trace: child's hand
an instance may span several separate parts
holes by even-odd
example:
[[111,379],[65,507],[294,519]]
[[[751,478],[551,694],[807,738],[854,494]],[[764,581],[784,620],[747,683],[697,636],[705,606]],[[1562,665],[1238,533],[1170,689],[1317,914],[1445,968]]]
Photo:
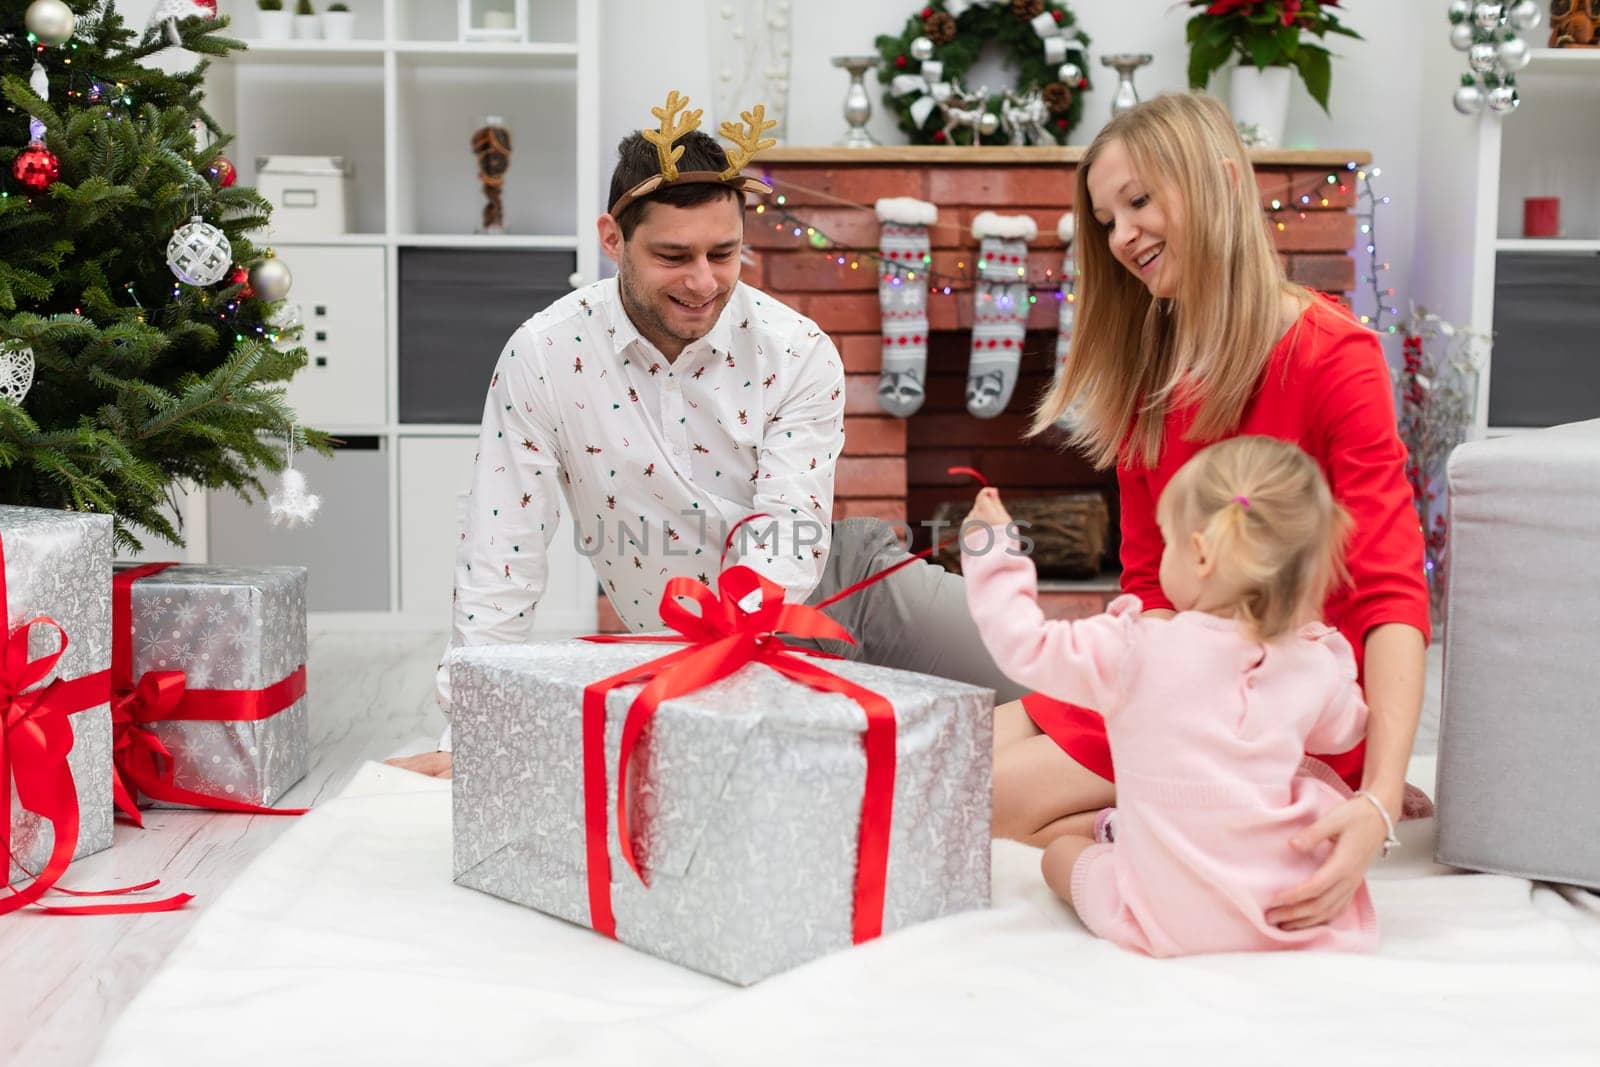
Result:
[[968,523],[979,523],[1004,530],[1011,521],[1011,517],[1001,503],[998,490],[993,488],[984,488],[978,493],[973,507],[963,522],[963,527]]

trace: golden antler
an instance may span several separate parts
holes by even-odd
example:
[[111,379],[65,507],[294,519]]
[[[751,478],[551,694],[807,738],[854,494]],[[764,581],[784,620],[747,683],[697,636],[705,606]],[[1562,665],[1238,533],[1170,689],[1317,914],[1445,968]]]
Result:
[[770,138],[761,138],[763,133],[777,125],[777,120],[766,120],[764,104],[758,104],[752,109],[741,113],[743,124],[726,121],[720,125],[720,135],[736,144],[737,148],[727,153],[728,167],[720,176],[725,179],[736,177],[755,155],[775,145],[777,140]]
[[674,142],[685,134],[699,128],[702,109],[696,109],[684,113],[679,120],[676,116],[679,111],[687,107],[689,99],[673,89],[669,93],[664,107],[652,107],[651,112],[660,122],[660,130],[643,130],[642,136],[656,146],[663,178],[668,181],[676,180],[678,173],[676,164],[684,150],[682,146],[674,147]]

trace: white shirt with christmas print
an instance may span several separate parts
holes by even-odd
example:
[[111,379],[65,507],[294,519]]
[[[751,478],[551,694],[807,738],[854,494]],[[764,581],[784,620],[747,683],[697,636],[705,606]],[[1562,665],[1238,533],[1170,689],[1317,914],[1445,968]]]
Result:
[[[835,468],[844,440],[844,370],[835,345],[814,323],[759,290],[740,283],[712,330],[669,361],[639,333],[622,307],[615,278],[570,293],[517,328],[500,355],[486,399],[467,517],[456,560],[452,647],[526,642],[531,632],[533,609],[547,586],[547,554],[566,504],[578,548],[591,562],[617,614],[632,631],[661,628],[659,600],[668,580],[683,575],[714,586],[728,528],[755,512],[773,517],[739,529],[727,563],[744,563],[786,588],[791,602],[804,601],[820,579],[828,550]],[[448,677],[441,665],[437,701],[448,716]]]

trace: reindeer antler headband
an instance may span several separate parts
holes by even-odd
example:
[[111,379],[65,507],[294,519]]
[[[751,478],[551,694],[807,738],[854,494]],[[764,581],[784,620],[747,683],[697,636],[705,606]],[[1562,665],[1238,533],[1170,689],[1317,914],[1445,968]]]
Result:
[[669,94],[664,106],[650,109],[661,125],[656,130],[642,130],[642,136],[656,146],[661,171],[641,182],[618,198],[609,208],[609,214],[616,216],[636,201],[651,194],[665,184],[715,184],[741,191],[767,195],[773,189],[762,181],[739,173],[758,153],[774,146],[775,139],[762,137],[763,133],[777,125],[776,120],[767,120],[763,104],[741,113],[741,123],[723,121],[719,130],[721,136],[733,142],[735,147],[728,153],[728,167],[722,171],[678,171],[677,162],[684,150],[676,141],[700,126],[701,109],[686,110],[689,99],[673,89]]

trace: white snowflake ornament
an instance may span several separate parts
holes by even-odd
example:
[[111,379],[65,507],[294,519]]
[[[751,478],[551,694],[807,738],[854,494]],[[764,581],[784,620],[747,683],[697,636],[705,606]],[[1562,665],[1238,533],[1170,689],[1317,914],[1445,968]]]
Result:
[[30,389],[33,382],[35,367],[34,353],[30,347],[21,342],[13,340],[0,345],[0,397],[20,405]]
[[146,23],[146,32],[157,25],[164,23],[168,40],[175,47],[181,46],[182,40],[177,28],[177,21],[186,18],[196,18],[213,19],[217,17],[217,0],[158,0]]
[[284,470],[280,491],[269,495],[269,508],[273,523],[292,527],[310,524],[321,504],[321,496],[309,492],[304,474],[292,467]]

